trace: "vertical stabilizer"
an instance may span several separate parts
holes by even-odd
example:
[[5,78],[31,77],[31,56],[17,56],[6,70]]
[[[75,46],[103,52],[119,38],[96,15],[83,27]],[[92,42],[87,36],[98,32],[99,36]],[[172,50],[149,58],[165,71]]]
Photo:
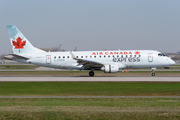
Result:
[[12,48],[14,54],[27,54],[31,53],[30,54],[34,53],[45,52],[41,50],[34,47],[33,46],[27,39],[17,28],[15,25],[7,25],[8,33],[9,33],[10,41]]

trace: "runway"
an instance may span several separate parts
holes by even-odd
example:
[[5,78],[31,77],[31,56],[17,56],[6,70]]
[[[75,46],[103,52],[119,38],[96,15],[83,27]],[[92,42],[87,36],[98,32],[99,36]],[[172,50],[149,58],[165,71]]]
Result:
[[47,77],[10,77],[6,76],[8,77],[0,77],[0,81],[3,82],[180,82],[180,77],[119,77],[113,76],[115,77],[94,77],[78,76],[72,77],[68,76],[62,77],[63,76]]

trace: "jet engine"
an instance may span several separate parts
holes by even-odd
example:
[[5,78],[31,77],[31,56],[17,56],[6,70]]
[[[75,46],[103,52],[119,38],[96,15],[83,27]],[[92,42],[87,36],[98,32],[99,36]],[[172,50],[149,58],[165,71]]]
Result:
[[115,73],[119,71],[119,66],[117,65],[106,65],[100,69],[106,73]]

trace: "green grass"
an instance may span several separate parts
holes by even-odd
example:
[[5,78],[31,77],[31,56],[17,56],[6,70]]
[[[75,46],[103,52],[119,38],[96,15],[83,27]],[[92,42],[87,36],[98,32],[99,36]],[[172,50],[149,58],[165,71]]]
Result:
[[147,120],[154,119],[180,119],[180,99],[160,98],[150,98],[146,99],[138,98],[110,98],[112,99],[104,98],[99,99],[95,98],[91,99],[81,98],[75,99],[77,98],[71,99],[18,99],[14,98],[12,99],[0,99],[0,118],[3,119],[60,119],[71,120],[75,119],[75,120],[79,119],[81,120],[100,119],[104,120],[105,119],[109,120],[110,119],[116,120],[123,119],[142,119],[140,120],[149,119]]
[[[125,119],[132,120],[130,119],[147,120],[155,119],[159,120],[163,119],[164,120],[168,119],[179,120],[180,118],[180,98],[0,98],[0,120],[10,120],[8,119],[17,120],[25,119],[32,120],[40,120],[47,119],[60,120],[58,119],[67,120],[89,120],[93,119],[100,120],[114,120]],[[180,83],[160,82],[161,83],[155,82],[156,83],[150,82],[0,82],[0,96],[55,96],[59,95],[68,96],[72,95],[75,96],[124,96],[130,95],[135,96],[180,96]]]
[[0,114],[1,120],[40,120],[179,120],[180,118],[180,112],[141,112],[143,113],[137,112],[132,113],[126,112],[99,112],[95,113],[87,112],[74,113],[58,111],[56,112],[34,112],[27,112],[21,111],[19,112],[0,112]]
[[137,106],[142,108],[145,107],[153,107],[157,109],[160,107],[163,108],[169,108],[171,107],[176,108],[180,108],[180,98],[0,98],[0,106],[15,106],[26,106],[24,107],[33,106],[50,107],[65,106],[63,107],[71,106],[75,107],[76,106],[86,106],[107,107],[113,107],[114,109],[119,108],[129,108],[129,107],[133,108]]
[[16,95],[22,96],[20,95],[29,96],[40,95],[44,96],[48,95],[49,96],[58,96],[56,95],[65,96],[73,95],[76,96],[105,96],[155,96],[180,96],[180,83],[161,83],[154,82],[156,83],[148,82],[133,82],[135,83],[127,82],[0,82],[0,96],[18,96]]

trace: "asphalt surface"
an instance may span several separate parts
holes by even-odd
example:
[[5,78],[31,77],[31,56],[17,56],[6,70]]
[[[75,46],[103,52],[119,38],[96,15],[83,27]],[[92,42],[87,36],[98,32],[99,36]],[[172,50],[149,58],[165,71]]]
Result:
[[122,77],[118,76],[110,77],[94,77],[80,76],[70,77],[72,76],[67,76],[61,77],[63,76],[49,77],[18,77],[12,76],[14,77],[10,77],[6,76],[8,77],[0,77],[0,81],[3,82],[8,82],[6,81],[13,82],[44,82],[56,82],[54,81],[61,82],[180,82],[180,77],[151,77],[153,76],[147,77]]

